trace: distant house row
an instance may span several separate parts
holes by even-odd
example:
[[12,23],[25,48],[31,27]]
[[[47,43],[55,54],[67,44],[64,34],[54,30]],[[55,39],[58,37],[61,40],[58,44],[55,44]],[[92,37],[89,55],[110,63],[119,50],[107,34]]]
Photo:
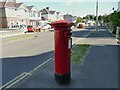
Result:
[[61,15],[61,13],[56,11],[51,10],[49,9],[51,8],[47,7],[41,10],[39,10],[33,6],[28,6],[23,3],[16,3],[16,0],[2,0],[4,1],[0,2],[0,26],[1,28],[5,28],[9,27],[9,28],[22,26],[23,24],[26,25],[31,25],[35,27],[37,27],[38,26],[40,21],[44,20],[45,21],[53,22],[54,21],[63,19],[71,21],[73,20],[73,16],[71,15]]

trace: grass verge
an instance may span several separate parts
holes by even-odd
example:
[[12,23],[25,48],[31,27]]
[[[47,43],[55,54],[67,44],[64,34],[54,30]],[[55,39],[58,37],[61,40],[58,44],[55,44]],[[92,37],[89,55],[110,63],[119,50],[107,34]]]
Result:
[[76,46],[72,48],[72,55],[71,59],[73,64],[82,64],[83,60],[83,58],[87,52],[90,46],[89,44],[77,44]]

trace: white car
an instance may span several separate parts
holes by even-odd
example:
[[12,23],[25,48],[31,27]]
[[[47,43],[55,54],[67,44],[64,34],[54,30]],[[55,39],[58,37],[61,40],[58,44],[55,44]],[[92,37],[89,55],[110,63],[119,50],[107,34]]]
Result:
[[39,24],[39,28],[44,29],[51,29],[51,26],[48,24],[51,22],[47,21],[40,21]]
[[43,26],[42,25],[42,29],[50,29],[52,27],[48,24],[47,24]]
[[28,30],[26,25],[23,25],[23,27],[24,33],[28,32]]

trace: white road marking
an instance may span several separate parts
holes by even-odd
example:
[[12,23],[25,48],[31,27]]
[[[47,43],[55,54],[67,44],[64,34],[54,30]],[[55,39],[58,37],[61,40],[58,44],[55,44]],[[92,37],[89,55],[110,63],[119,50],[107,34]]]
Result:
[[13,79],[7,83],[0,87],[0,90],[4,88],[8,88],[12,86],[21,80],[28,75],[31,75],[26,72],[23,72],[23,73]]
[[79,40],[84,39],[89,35],[90,35],[91,31],[90,32],[84,35],[80,38],[71,44],[73,45],[79,41]]
[[29,72],[31,74],[38,69],[47,63],[54,58],[49,58],[49,59],[35,68]]

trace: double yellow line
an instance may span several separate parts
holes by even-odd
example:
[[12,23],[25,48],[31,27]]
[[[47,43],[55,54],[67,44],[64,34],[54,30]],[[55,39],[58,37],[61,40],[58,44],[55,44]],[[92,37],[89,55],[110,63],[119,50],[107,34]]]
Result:
[[13,42],[22,40],[29,39],[35,37],[32,35],[27,36],[29,35],[25,36],[21,36],[13,37],[12,38],[10,37],[7,42],[3,42],[3,44],[8,44]]

